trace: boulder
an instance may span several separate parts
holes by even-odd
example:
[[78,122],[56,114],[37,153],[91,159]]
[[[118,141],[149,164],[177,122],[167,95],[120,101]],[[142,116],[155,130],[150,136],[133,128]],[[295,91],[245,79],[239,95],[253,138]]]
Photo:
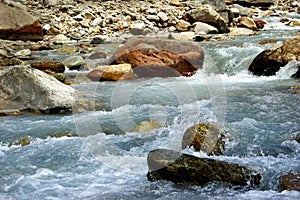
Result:
[[131,65],[135,74],[139,77],[173,77],[182,75],[185,76],[190,76],[194,74],[198,68],[202,68],[204,58],[204,54],[202,49],[199,44],[193,42],[172,40],[156,38],[132,38],[127,41],[123,46],[116,51],[111,61],[112,64],[120,64],[127,63]]
[[90,80],[95,81],[113,81],[126,80],[130,80],[134,79],[134,74],[132,68],[130,64],[118,64],[120,65],[101,66],[98,67],[93,70],[87,74],[87,76]]
[[171,181],[175,183],[195,185],[204,186],[209,183],[213,182],[217,182],[222,183],[229,186],[234,185],[245,186],[249,184],[254,185],[259,185],[261,177],[259,173],[254,170],[238,164],[225,162],[226,161],[220,161],[208,158],[201,158],[186,154],[165,149],[159,149],[149,152],[147,159],[148,167],[149,169],[147,175],[148,180],[152,181],[161,180],[166,180]]
[[75,91],[74,89],[68,86],[61,83],[53,77],[43,72],[33,68],[26,66],[22,67],[15,67],[6,73],[0,76],[0,110],[15,109],[23,110],[26,109],[39,110],[43,112],[49,113],[64,112],[71,112],[73,103],[74,100],[73,95]]
[[42,40],[43,38],[43,29],[40,24],[37,18],[33,16],[23,9],[19,7],[13,7],[0,3],[0,38],[4,39],[15,40]]
[[205,152],[209,155],[222,155],[225,147],[225,143],[224,140],[225,134],[215,125],[204,123],[202,124],[197,124],[187,129],[184,134],[182,141],[182,148],[185,149],[185,148],[193,146],[193,148],[197,151],[201,151]]
[[289,61],[294,60],[300,61],[300,35],[296,36],[296,37],[286,40],[282,45],[265,50],[258,55],[256,57],[252,62],[249,67],[249,71],[250,71],[255,75],[262,76],[260,75],[266,76],[270,76],[275,75],[278,70],[282,67],[286,65]]
[[283,175],[280,178],[280,189],[279,187],[280,192],[284,190],[291,190],[300,191],[300,173],[296,173],[290,172],[290,173]]
[[207,5],[202,5],[198,7],[187,12],[186,13],[183,17],[185,20],[191,22],[189,23],[199,22],[203,22],[211,25],[215,27],[220,31],[218,32],[227,33],[228,31],[228,26],[227,22],[223,19],[211,5],[205,4]]
[[63,73],[65,71],[65,67],[62,63],[57,61],[53,61],[49,60],[50,61],[43,61],[33,62],[31,65],[31,67],[42,71],[44,72],[51,73]]

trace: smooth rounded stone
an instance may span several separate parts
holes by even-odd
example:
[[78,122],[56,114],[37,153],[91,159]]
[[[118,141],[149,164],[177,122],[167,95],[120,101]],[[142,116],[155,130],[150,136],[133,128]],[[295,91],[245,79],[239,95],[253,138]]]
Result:
[[78,70],[83,63],[84,63],[84,59],[80,56],[72,56],[68,57],[62,61],[61,62],[64,66],[69,68],[71,70]]
[[96,68],[87,74],[87,77],[93,81],[115,81],[126,80],[130,80],[134,79],[134,74],[132,68],[130,64],[120,64],[118,65],[100,66]]
[[43,61],[33,62],[31,65],[31,67],[48,73],[63,73],[65,71],[65,67],[62,63],[57,61],[53,61],[49,60],[50,61]]
[[151,131],[155,129],[161,128],[162,126],[158,121],[154,120],[146,120],[148,121],[143,121],[138,124],[133,130],[132,132],[147,132]]
[[230,28],[230,33],[227,35],[232,36],[245,36],[256,35],[256,32],[252,30],[247,28],[242,28],[238,27],[236,28]]
[[186,21],[181,19],[182,20],[180,20],[177,22],[176,27],[177,30],[182,32],[187,31],[190,29],[191,25],[190,23]]
[[242,16],[244,17],[239,17],[238,20],[238,26],[247,28],[253,30],[258,30],[258,29],[255,22],[252,18],[248,17],[246,17]]
[[300,191],[300,173],[298,172],[291,172],[281,176],[280,179],[280,184],[279,191],[281,192],[285,190],[289,190]]
[[250,8],[244,7],[238,4],[232,4],[234,5],[230,5],[230,7],[229,11],[231,12],[232,16],[232,18],[238,17],[239,15],[241,16],[245,16],[252,17],[254,14]]
[[192,147],[197,151],[202,151],[208,154],[209,155],[222,155],[225,148],[225,133],[223,132],[215,125],[205,123],[203,124],[197,124],[187,129],[184,134],[182,141],[182,149],[184,149],[188,147]]
[[15,67],[6,73],[0,76],[0,110],[4,109],[16,109],[23,110],[27,109],[34,110],[40,110],[46,113],[69,112],[72,110],[73,101],[74,101],[73,95],[75,91],[74,89],[68,86],[61,83],[53,77],[45,73],[27,66],[22,67]]
[[38,18],[35,17],[29,13],[25,10],[19,7],[13,7],[3,4],[5,3],[0,3],[0,38],[12,40],[42,40],[43,38],[43,29],[40,24]]
[[249,185],[254,186],[260,184],[261,176],[258,172],[250,168],[233,163],[229,163],[224,161],[220,161],[208,158],[201,158],[186,154],[165,149],[160,149],[152,151],[148,154],[147,160],[149,171],[148,169],[147,177],[149,181],[166,180],[171,181],[175,183],[193,185],[205,186],[209,183],[215,182],[222,183],[227,186],[233,186],[237,185],[241,186],[245,186]]
[[194,74],[196,70],[202,68],[203,65],[204,55],[203,51],[199,44],[193,42],[189,42],[172,40],[157,38],[151,38],[142,37],[138,38],[132,38],[128,40],[125,44],[116,51],[112,59],[112,64],[120,64],[127,63],[131,64],[135,74],[140,78],[147,77],[167,77],[186,76],[190,76]]
[[196,22],[192,25],[194,26],[194,31],[196,35],[200,34],[200,33],[202,34],[203,32],[207,34],[216,34],[218,33],[218,29],[208,24],[201,22]]
[[250,65],[248,69],[255,75],[262,76],[271,76],[275,75],[278,70],[282,67],[286,65],[289,61],[295,60],[300,61],[300,37],[299,35],[297,36],[289,39],[285,41],[282,45],[265,50],[256,56]]
[[191,23],[198,22],[202,22],[207,23],[214,26],[215,27],[222,33],[227,33],[228,31],[228,26],[227,22],[223,19],[211,5],[205,4],[206,5],[201,5],[195,9],[193,9],[187,12],[186,13],[183,17],[183,18]]
[[193,32],[182,32],[180,33],[170,33],[168,37],[169,39],[173,39],[181,41],[186,41],[193,40],[195,36],[195,33]]

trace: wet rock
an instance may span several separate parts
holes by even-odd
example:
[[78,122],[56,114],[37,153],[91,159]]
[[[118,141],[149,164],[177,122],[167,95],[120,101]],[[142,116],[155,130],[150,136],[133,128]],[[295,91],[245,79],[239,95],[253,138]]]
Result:
[[90,43],[91,44],[100,44],[109,38],[105,37],[106,36],[96,36],[94,37],[93,37]]
[[170,150],[162,149],[157,150],[151,151],[148,155],[147,161],[149,169],[147,176],[149,181],[163,180],[167,180],[176,183],[204,186],[209,183],[213,182],[217,182],[222,183],[226,185],[236,185],[245,186],[249,184],[254,185],[259,185],[261,177],[259,173],[252,169],[237,164],[225,162],[207,158],[201,158],[186,154],[184,154]]
[[87,74],[87,77],[93,81],[115,81],[126,80],[130,80],[134,79],[134,74],[132,68],[130,64],[118,64],[120,65],[101,66],[98,67],[93,70]]
[[204,33],[209,34],[214,34],[218,33],[218,29],[208,24],[201,22],[196,22],[192,25],[194,26],[194,31],[196,35],[197,33],[197,35],[204,32]]
[[84,59],[80,56],[71,56],[69,57],[68,57],[61,62],[63,65],[71,70],[78,70],[84,62]]
[[297,72],[290,77],[298,79],[300,78],[300,66],[299,64]]
[[25,49],[18,51],[13,54],[17,57],[23,57],[30,56],[31,55],[31,51],[28,49]]
[[281,193],[284,190],[291,190],[300,191],[300,173],[291,172],[289,173],[284,175],[280,177],[280,187],[279,189]]
[[184,134],[182,141],[182,148],[185,149],[185,148],[193,146],[193,148],[197,151],[201,151],[205,152],[209,155],[222,155],[225,147],[224,136],[225,138],[225,133],[220,130],[217,126],[211,124],[207,124],[205,123],[203,124],[197,124],[187,129]]
[[0,3],[0,38],[12,40],[42,40],[43,38],[43,29],[40,24],[37,18],[28,13],[27,11],[19,7],[14,7],[8,6],[2,3]]
[[73,95],[75,91],[74,89],[68,86],[61,83],[53,77],[40,71],[36,69],[31,68],[27,66],[22,67],[15,67],[6,73],[0,76],[0,110],[4,109],[18,109],[22,110],[26,109],[39,110],[46,113],[69,112],[72,110],[72,105],[74,100]]
[[120,64],[127,63],[131,64],[135,74],[139,77],[164,77],[181,76],[179,75],[188,76],[193,75],[197,69],[202,68],[203,63],[204,55],[202,48],[197,44],[192,42],[187,42],[171,40],[156,38],[132,38],[124,45],[116,51],[112,59],[112,64]]
[[65,71],[65,67],[61,62],[55,61],[49,61],[51,60],[47,61],[33,62],[31,65],[31,67],[48,73],[63,73]]
[[182,17],[191,23],[198,22],[203,22],[211,25],[215,27],[220,31],[218,32],[227,33],[228,31],[228,27],[227,23],[216,11],[211,5],[202,5],[194,9],[189,11]]
[[289,61],[294,60],[300,61],[300,36],[296,36],[296,37],[287,40],[280,46],[271,48],[266,50],[262,52],[258,55],[256,57],[252,62],[249,67],[249,71],[250,71],[255,75],[262,76],[260,75],[266,76],[270,76],[275,75],[278,70],[282,67],[286,65]]
[[230,28],[230,31],[229,36],[244,36],[255,35],[256,33],[256,32],[250,29],[246,28]]
[[146,120],[148,121],[143,121],[138,124],[134,129],[133,132],[147,132],[152,130],[155,129],[161,128],[162,126],[158,121],[154,120]]
[[265,21],[258,19],[254,19],[254,21],[256,25],[257,28],[259,29],[263,29],[266,23]]

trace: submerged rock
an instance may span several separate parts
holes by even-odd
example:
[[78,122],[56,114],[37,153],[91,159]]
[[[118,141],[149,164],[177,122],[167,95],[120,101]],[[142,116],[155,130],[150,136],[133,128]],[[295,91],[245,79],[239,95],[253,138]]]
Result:
[[75,91],[74,89],[68,86],[61,83],[53,77],[43,72],[33,68],[26,66],[22,67],[15,67],[6,73],[0,76],[0,110],[13,109],[18,109],[22,110],[26,109],[39,110],[46,113],[67,112],[71,112],[73,103],[74,100],[73,95]]
[[138,124],[134,129],[133,132],[143,132],[152,131],[150,130],[161,128],[162,126],[158,121],[154,120],[146,120],[148,121],[143,121]]
[[40,24],[37,18],[28,13],[27,11],[19,7],[13,7],[0,3],[0,38],[14,40],[39,40],[43,39],[43,29]]
[[185,149],[186,147],[190,147],[193,146],[196,151],[201,151],[205,152],[209,155],[222,155],[225,147],[225,142],[223,141],[225,134],[216,126],[211,124],[207,124],[206,123],[202,124],[197,124],[191,127],[186,130],[182,140],[182,148]]
[[249,184],[254,185],[252,186],[260,184],[261,177],[259,173],[252,169],[237,164],[225,162],[207,158],[201,158],[186,154],[165,149],[159,149],[150,152],[147,159],[149,170],[147,176],[150,181],[162,180],[166,180],[171,181],[175,183],[179,183],[197,185],[203,186],[211,182],[220,182],[224,184],[245,186]]
[[252,62],[249,67],[249,71],[250,71],[255,75],[262,76],[260,75],[266,76],[270,76],[275,75],[278,70],[282,67],[286,65],[289,61],[295,60],[300,61],[300,36],[296,36],[296,37],[287,40],[280,46],[271,48],[266,50],[262,52],[258,55],[256,57]]
[[204,54],[202,49],[197,43],[191,42],[187,42],[163,39],[155,38],[134,38],[127,41],[127,43],[116,51],[114,56],[112,59],[112,64],[122,64],[127,63],[131,65],[135,74],[139,77],[173,77],[182,75],[185,76],[190,76],[194,74],[198,68],[202,68],[204,58]]
[[280,189],[279,187],[280,192],[284,190],[293,190],[300,191],[300,173],[291,173],[293,172],[286,174],[280,177]]

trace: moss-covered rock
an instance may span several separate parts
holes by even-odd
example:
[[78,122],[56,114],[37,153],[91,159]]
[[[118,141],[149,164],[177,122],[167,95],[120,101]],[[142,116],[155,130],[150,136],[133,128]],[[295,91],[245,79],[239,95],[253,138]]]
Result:
[[245,186],[249,184],[252,186],[260,184],[261,175],[254,170],[237,164],[225,162],[207,158],[201,158],[186,154],[184,154],[170,150],[163,149],[159,149],[150,152],[147,159],[149,170],[147,176],[150,181],[162,180],[166,180],[171,181],[175,183],[198,185],[203,186],[211,182],[219,182],[229,186],[234,185]]
[[205,123],[200,123],[202,124],[197,124],[187,129],[183,137],[182,142],[182,148],[185,149],[186,147],[190,147],[193,146],[196,151],[201,151],[205,152],[209,155],[222,155],[225,147],[224,137],[225,139],[225,133],[220,130],[216,125]]

